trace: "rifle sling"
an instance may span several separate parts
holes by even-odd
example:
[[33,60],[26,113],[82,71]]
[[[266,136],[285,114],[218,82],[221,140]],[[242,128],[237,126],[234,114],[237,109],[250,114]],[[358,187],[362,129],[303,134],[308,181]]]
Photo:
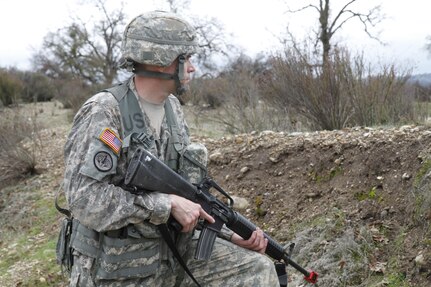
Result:
[[67,209],[60,207],[58,203],[58,198],[60,191],[62,188],[62,184],[61,184],[58,189],[55,196],[55,206],[58,211],[63,214],[69,218],[71,218],[72,217],[71,212]]
[[162,224],[158,226],[161,233],[168,246],[173,253],[175,257],[178,261],[184,270],[190,277],[198,287],[202,287],[201,286],[197,281],[179,253],[173,240],[169,232],[169,230],[167,224]]

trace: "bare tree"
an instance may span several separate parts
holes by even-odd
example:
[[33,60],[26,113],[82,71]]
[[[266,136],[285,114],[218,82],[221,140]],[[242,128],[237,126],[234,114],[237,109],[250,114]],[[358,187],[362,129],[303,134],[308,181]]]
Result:
[[42,49],[33,55],[33,64],[35,68],[54,78],[64,78],[71,77],[77,79],[83,79],[92,84],[111,84],[117,76],[118,70],[118,63],[120,56],[120,45],[125,16],[123,12],[123,5],[119,10],[109,11],[106,9],[105,0],[94,0],[93,3],[100,13],[102,18],[89,28],[81,18],[76,18],[71,25],[60,29],[55,33],[50,33],[46,35],[43,42]]
[[348,22],[352,20],[357,20],[361,23],[366,34],[371,38],[381,42],[375,35],[371,33],[370,29],[374,27],[384,19],[384,15],[381,14],[381,5],[378,5],[370,9],[364,13],[353,10],[353,4],[359,0],[345,0],[343,6],[335,13],[333,13],[332,8],[333,7],[329,0],[319,0],[317,4],[313,4],[318,0],[312,0],[311,3],[295,10],[288,10],[289,13],[295,13],[309,9],[313,9],[318,12],[319,27],[316,33],[316,47],[319,41],[323,48],[322,57],[323,63],[327,60],[332,47],[332,39],[335,33],[341,29]]

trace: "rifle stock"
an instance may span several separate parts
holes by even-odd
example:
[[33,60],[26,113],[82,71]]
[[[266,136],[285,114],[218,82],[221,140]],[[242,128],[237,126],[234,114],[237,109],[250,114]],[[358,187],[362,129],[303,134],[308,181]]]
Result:
[[[151,192],[156,191],[168,194],[174,194],[188,199],[194,202],[199,203],[206,212],[213,216],[216,222],[212,224],[205,222],[202,229],[195,255],[195,258],[200,259],[209,260],[216,237],[222,228],[223,224],[243,238],[248,239],[256,229],[255,225],[242,215],[231,208],[233,201],[231,197],[223,190],[210,178],[205,179],[202,183],[196,186],[187,181],[146,150],[141,149],[135,152],[127,170],[126,176],[124,182],[127,187],[139,192]],[[268,240],[268,244],[265,253],[272,258],[278,261],[283,261],[287,264],[289,264],[305,275],[305,280],[311,283],[316,283],[318,274],[312,271],[307,271],[291,259],[288,253],[284,250],[283,246],[269,236],[265,232],[264,235]],[[209,192],[209,188],[214,188],[228,198],[229,205],[224,203]]]

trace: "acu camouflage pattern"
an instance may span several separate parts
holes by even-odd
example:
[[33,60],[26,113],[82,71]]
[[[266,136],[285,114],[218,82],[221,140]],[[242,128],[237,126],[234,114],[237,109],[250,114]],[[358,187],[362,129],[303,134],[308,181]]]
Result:
[[205,178],[207,174],[206,170],[208,159],[208,152],[206,148],[203,144],[197,143],[192,143],[188,145],[184,154],[180,159],[180,164],[179,173],[186,179],[193,184],[198,184]]
[[[256,252],[240,248],[237,246],[225,240],[217,238],[214,247],[211,259],[207,261],[200,260],[200,261],[194,259],[194,253],[199,235],[198,232],[194,235],[187,253],[183,256],[184,260],[191,271],[202,287],[236,286],[241,287],[279,287],[278,278],[272,261],[267,257]],[[88,261],[88,258],[79,258],[79,256],[72,272],[70,286],[84,286],[91,287],[98,286],[111,287],[118,286],[141,287],[145,286],[154,287],[181,287],[196,286],[193,282],[182,269],[178,264],[173,268],[164,262],[162,262],[158,270],[152,275],[145,278],[132,279],[120,281],[116,280],[106,280],[95,283],[91,278],[92,261]]]
[[[97,139],[103,129],[109,128],[118,135],[122,134],[122,127],[120,111],[116,99],[109,93],[99,93],[88,100],[78,112],[74,119],[74,123],[65,147],[65,174],[64,185],[67,201],[73,216],[84,226],[88,227],[90,235],[85,238],[76,238],[77,242],[84,242],[83,246],[98,249],[99,243],[91,232],[91,230],[99,232],[115,231],[132,224],[136,230],[137,237],[145,238],[141,241],[155,241],[151,249],[157,250],[157,256],[140,257],[127,262],[130,266],[147,266],[155,262],[159,265],[161,260],[168,258],[167,248],[161,246],[164,242],[160,235],[156,225],[167,222],[170,214],[170,200],[168,195],[157,193],[152,193],[136,196],[118,186],[122,182],[127,165],[127,158],[123,150],[118,157],[106,144]],[[149,150],[156,156],[163,160],[165,156],[166,145],[170,136],[166,121],[162,125],[161,139],[158,144],[153,145]],[[101,151],[109,154],[113,161],[113,168],[103,173],[95,167],[94,160],[95,155]],[[177,112],[178,124],[185,137],[188,137],[183,113]],[[144,252],[148,249],[145,243],[141,242],[129,247],[129,252]],[[86,254],[83,247],[76,258],[85,258],[86,263],[94,261],[94,253],[90,252]],[[180,105],[176,97],[170,96],[169,100],[176,111],[180,110]],[[106,271],[114,267],[106,265]],[[121,254],[118,249],[111,252]],[[112,250],[103,250],[108,254]],[[76,273],[75,266],[72,271]],[[142,260],[146,260],[144,265]]]
[[[74,249],[74,259],[69,286],[192,286],[193,284],[178,264],[176,264],[156,226],[167,221],[170,214],[170,200],[168,195],[155,192],[137,196],[119,187],[124,177],[127,165],[127,157],[122,150],[118,156],[105,144],[97,138],[103,129],[109,128],[118,135],[122,134],[121,116],[117,101],[110,93],[104,92],[91,97],[77,113],[65,147],[65,170],[64,187],[69,207],[75,219],[79,221],[86,231],[78,233],[88,249]],[[277,276],[272,263],[268,258],[255,252],[239,248],[224,240],[218,238],[212,258],[209,262],[196,262],[193,258],[197,237],[187,241],[187,248],[180,248],[185,254],[185,259],[198,280],[205,286],[278,286]],[[160,141],[148,150],[163,161],[166,156],[166,149],[170,136],[166,120],[163,121]],[[169,100],[177,117],[179,128],[188,141],[188,129],[179,102],[174,96],[169,96]],[[112,168],[104,172],[96,169],[93,158],[100,150],[112,156]],[[116,273],[120,274],[123,269],[143,270],[141,275],[133,278],[126,276],[118,276],[114,279],[109,277]],[[116,238],[113,242],[110,234],[123,229],[127,226],[127,235],[126,239]],[[90,251],[92,247],[98,250],[101,243],[102,247],[100,260],[96,262],[96,256]],[[132,80],[129,86],[137,97]],[[100,232],[106,233],[104,237],[99,237]]]
[[[74,123],[65,146],[65,171],[64,186],[68,203],[74,217],[86,226],[99,232],[118,229],[131,224],[138,224],[146,220],[153,224],[160,224],[166,222],[170,213],[170,201],[168,195],[157,193],[153,193],[142,196],[137,196],[125,191],[119,186],[124,177],[127,166],[127,158],[122,150],[118,156],[106,145],[97,138],[104,128],[109,128],[118,135],[122,134],[122,127],[118,103],[110,93],[99,93],[88,100],[78,112],[74,119]],[[157,157],[164,161],[164,152],[170,135],[165,121],[162,125],[160,144],[152,146],[149,150]],[[94,157],[98,151],[103,151],[109,154],[113,160],[113,167],[104,173],[94,167]],[[178,114],[180,127],[186,136],[186,126],[183,113]],[[179,107],[174,110],[180,109],[178,101],[173,96],[168,98]]]
[[122,56],[125,60],[137,62],[142,64],[146,64],[158,66],[168,66],[180,55],[184,54],[188,55],[196,52],[197,42],[195,29],[188,23],[184,20],[173,14],[161,11],[155,11],[138,16],[131,21],[126,28],[123,35],[122,48]]

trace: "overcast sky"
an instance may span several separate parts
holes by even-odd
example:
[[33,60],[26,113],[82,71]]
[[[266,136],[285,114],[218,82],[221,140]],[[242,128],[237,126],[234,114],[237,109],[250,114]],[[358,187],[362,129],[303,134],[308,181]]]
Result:
[[[431,0],[411,0],[407,1],[395,0],[358,0],[355,6],[358,11],[364,12],[378,4],[382,3],[382,12],[386,15],[386,19],[373,30],[375,36],[380,31],[380,39],[387,44],[383,46],[376,41],[369,39],[357,21],[351,21],[337,35],[337,42],[347,46],[353,51],[363,52],[368,61],[373,62],[395,63],[406,68],[412,68],[414,74],[425,73],[431,73],[431,59],[424,47],[426,43],[426,37],[431,35],[431,21],[429,16],[431,9]],[[311,9],[301,13],[291,14],[285,12],[290,8],[294,9],[302,7],[298,3],[311,3],[308,1],[282,0],[191,0],[190,10],[192,14],[218,18],[225,26],[226,32],[232,33],[237,45],[242,45],[247,53],[252,56],[260,52],[269,52],[280,46],[277,38],[282,37],[287,24],[297,39],[301,39],[305,35],[312,33],[312,28],[317,26],[317,13]],[[0,34],[2,38],[0,49],[0,67],[11,66],[16,66],[21,69],[30,69],[29,60],[34,49],[39,49],[44,36],[49,32],[53,32],[70,23],[70,14],[79,15],[84,19],[91,22],[93,12],[88,5],[83,5],[87,1],[73,0],[1,0],[0,17]],[[166,7],[161,0],[124,0],[126,14],[131,18],[142,12]],[[347,0],[332,0],[334,9]],[[108,9],[112,5],[118,5],[120,1],[108,0]]]

